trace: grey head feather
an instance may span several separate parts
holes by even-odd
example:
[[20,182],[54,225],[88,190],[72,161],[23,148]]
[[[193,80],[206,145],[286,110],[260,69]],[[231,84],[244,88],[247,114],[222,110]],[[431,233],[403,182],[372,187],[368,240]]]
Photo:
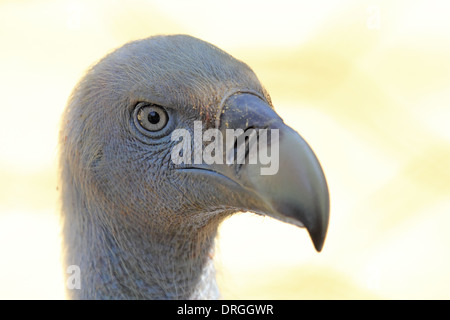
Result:
[[[329,197],[324,173],[312,150],[299,134],[285,124],[274,110],[269,96],[251,69],[245,64],[207,42],[185,35],[153,37],[129,43],[109,54],[89,69],[73,91],[63,116],[60,137],[60,170],[66,266],[77,265],[80,271],[81,289],[68,290],[69,297],[85,299],[202,299],[219,297],[212,257],[218,226],[225,218],[239,211],[251,211],[269,216],[307,229],[317,250],[322,249],[328,225]],[[279,149],[281,166],[278,173],[270,177],[258,174],[260,166],[215,164],[184,167],[171,161],[171,152],[178,142],[172,141],[170,131],[183,128],[193,136],[195,121],[201,121],[204,130],[212,128],[224,131],[228,125],[243,129],[252,127],[277,129],[280,133]],[[159,109],[167,120],[162,128],[154,131],[145,129],[138,123],[142,106]]]
[[158,36],[129,43],[111,53],[91,67],[73,91],[64,114],[60,136],[61,153],[60,157],[61,169],[62,207],[64,221],[65,265],[79,265],[81,272],[81,290],[68,290],[69,296],[76,298],[176,298],[217,297],[213,268],[210,258],[218,224],[235,210],[216,205],[211,200],[218,189],[193,194],[189,189],[200,188],[187,179],[174,175],[170,159],[171,141],[166,139],[154,144],[143,141],[130,127],[130,115],[137,102],[144,101],[170,107],[177,111],[177,127],[191,129],[193,119],[212,124],[220,101],[226,92],[238,88],[249,88],[268,96],[248,66],[210,44],[186,35],[169,36]]

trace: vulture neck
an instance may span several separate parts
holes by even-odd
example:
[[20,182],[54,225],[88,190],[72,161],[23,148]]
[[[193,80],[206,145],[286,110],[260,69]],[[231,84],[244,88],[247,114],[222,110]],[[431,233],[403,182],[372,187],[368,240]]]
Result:
[[216,299],[220,298],[215,278],[213,259],[214,240],[219,222],[210,223],[203,227],[179,226],[162,230],[143,224],[139,225],[128,216],[123,216],[111,222],[111,217],[121,216],[110,211],[94,212],[85,209],[65,211],[64,229],[66,252],[66,265],[78,265],[80,271],[81,289],[68,289],[69,297],[81,299]]

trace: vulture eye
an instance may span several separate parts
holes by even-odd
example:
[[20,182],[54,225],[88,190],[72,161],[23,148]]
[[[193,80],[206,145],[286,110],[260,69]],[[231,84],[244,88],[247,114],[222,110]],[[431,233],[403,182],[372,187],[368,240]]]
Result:
[[142,128],[151,132],[156,132],[162,130],[167,124],[169,119],[168,115],[166,111],[163,107],[157,105],[151,104],[145,104],[141,106],[138,105],[136,116],[137,120],[139,124]]

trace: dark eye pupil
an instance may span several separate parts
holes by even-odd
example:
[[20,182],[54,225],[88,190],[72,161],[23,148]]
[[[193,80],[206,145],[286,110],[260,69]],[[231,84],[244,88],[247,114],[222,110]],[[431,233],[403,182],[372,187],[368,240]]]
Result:
[[160,117],[159,113],[155,111],[151,111],[148,115],[148,121],[152,124],[156,124],[160,121]]

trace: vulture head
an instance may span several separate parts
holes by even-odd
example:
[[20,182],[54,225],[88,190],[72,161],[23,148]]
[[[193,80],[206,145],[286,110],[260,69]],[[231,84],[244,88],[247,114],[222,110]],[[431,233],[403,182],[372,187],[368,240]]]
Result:
[[312,150],[299,134],[284,123],[274,110],[269,96],[253,72],[247,65],[207,42],[185,35],[153,37],[129,43],[107,55],[90,69],[74,89],[63,116],[60,137],[61,181],[65,264],[79,267],[81,285],[67,292],[72,298],[95,299],[195,299],[219,297],[211,255],[218,226],[224,219],[239,211],[248,211],[272,217],[307,229],[316,250],[321,251],[328,226],[329,200],[327,184],[320,165]]

